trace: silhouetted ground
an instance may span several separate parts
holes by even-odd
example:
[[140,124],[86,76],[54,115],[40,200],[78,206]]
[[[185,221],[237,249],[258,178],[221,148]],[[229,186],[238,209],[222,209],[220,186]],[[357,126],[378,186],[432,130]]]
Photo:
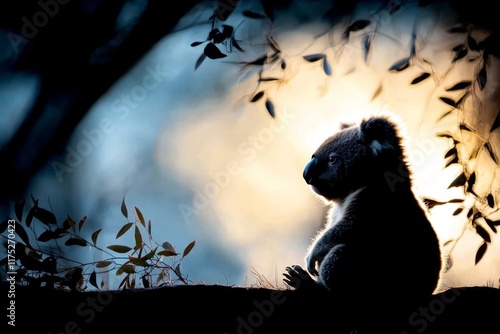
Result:
[[[337,326],[343,320],[334,302],[321,290],[280,290],[209,285],[190,285],[174,286],[152,289],[74,293],[37,288],[15,287],[15,298],[5,298],[9,288],[2,282],[3,313],[9,315],[5,301],[15,300],[15,333],[98,333],[110,330],[114,333],[130,333],[135,329],[143,333],[159,332],[166,333],[293,333],[305,331],[309,333],[341,333]],[[434,296],[413,312],[392,322],[401,324],[396,331],[385,331],[385,333],[499,333],[498,316],[500,312],[500,289],[484,287],[469,287],[449,290]],[[398,310],[398,300],[404,297],[404,293],[398,293],[381,302],[377,312],[387,315],[381,321],[390,319]],[[3,328],[10,318],[3,315]],[[10,333],[14,327],[8,325]]]

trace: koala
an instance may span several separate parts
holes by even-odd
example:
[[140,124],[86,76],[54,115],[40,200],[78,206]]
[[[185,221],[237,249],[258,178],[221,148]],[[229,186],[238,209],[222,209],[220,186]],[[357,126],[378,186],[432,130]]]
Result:
[[[386,115],[364,117],[358,124],[341,124],[339,131],[322,143],[304,168],[303,177],[312,190],[330,206],[325,226],[313,240],[306,257],[306,270],[299,265],[287,267],[284,280],[287,285],[299,289],[304,286],[319,286],[327,290],[349,310],[362,318],[371,315],[371,321],[398,311],[414,309],[423,299],[430,297],[439,285],[442,267],[442,256],[439,239],[428,218],[427,210],[422,201],[415,193],[412,184],[412,173],[406,157],[403,137],[395,118]],[[391,309],[383,311],[379,308],[389,298],[396,298],[399,303]]]

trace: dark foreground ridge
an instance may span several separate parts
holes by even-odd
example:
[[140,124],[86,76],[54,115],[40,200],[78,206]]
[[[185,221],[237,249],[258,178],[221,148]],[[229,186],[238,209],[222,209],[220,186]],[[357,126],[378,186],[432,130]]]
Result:
[[[143,333],[219,333],[223,334],[278,333],[295,333],[307,328],[307,333],[341,333],[335,328],[337,311],[322,291],[280,290],[209,285],[187,285],[123,291],[79,292],[74,293],[38,288],[15,286],[15,298],[4,298],[13,289],[2,281],[2,292],[3,328],[8,327],[3,333],[66,333],[70,334],[99,333],[110,330],[114,333],[128,333],[136,329]],[[398,330],[385,332],[398,334],[417,333],[463,333],[469,329],[474,333],[499,333],[500,289],[485,287],[469,287],[448,290],[434,296],[408,316],[398,320]],[[404,298],[404,294],[396,294],[379,303],[388,319],[397,312],[399,299]],[[10,319],[15,319],[15,327],[9,325]],[[15,301],[14,312],[9,303]]]

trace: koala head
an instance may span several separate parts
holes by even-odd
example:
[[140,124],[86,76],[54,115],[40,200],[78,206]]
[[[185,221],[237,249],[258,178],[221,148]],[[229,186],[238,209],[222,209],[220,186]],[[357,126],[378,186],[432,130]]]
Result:
[[316,193],[328,200],[341,200],[357,189],[380,181],[386,171],[391,171],[401,169],[403,150],[396,123],[386,116],[374,116],[364,119],[358,124],[341,124],[340,129],[337,133],[327,139],[320,145],[303,171],[303,177]]

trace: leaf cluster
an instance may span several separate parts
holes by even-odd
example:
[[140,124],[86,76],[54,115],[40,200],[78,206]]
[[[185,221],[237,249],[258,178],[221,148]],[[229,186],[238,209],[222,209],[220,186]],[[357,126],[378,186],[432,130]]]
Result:
[[[195,240],[188,244],[180,254],[169,241],[158,243],[153,238],[151,220],[146,221],[140,209],[134,205],[134,220],[128,221],[129,213],[124,199],[121,205],[121,212],[127,221],[116,233],[115,239],[122,238],[125,234],[134,232],[131,244],[123,243],[115,243],[104,247],[100,246],[98,240],[102,231],[102,227],[90,233],[90,240],[85,237],[87,216],[75,220],[68,214],[63,221],[59,223],[53,212],[40,206],[38,200],[32,197],[32,205],[24,216],[26,203],[25,199],[14,204],[15,218],[8,218],[0,223],[0,233],[4,233],[14,220],[14,228],[8,232],[16,234],[15,248],[7,256],[0,260],[2,271],[10,272],[14,266],[17,270],[16,280],[18,284],[76,291],[88,289],[87,283],[97,289],[110,288],[102,279],[98,284],[98,277],[113,271],[118,276],[125,275],[117,288],[122,289],[140,287],[149,288],[180,283],[189,284],[189,279],[181,270],[182,262],[195,246]],[[70,247],[89,247],[99,251],[104,259],[99,261],[84,263],[66,256]],[[1,234],[5,241],[5,249],[12,241],[12,237]]]
[[[445,168],[459,167],[458,175],[450,182],[448,189],[461,188],[464,195],[463,199],[454,199],[446,201],[438,201],[426,198],[425,202],[430,210],[436,206],[448,204],[458,205],[452,215],[456,216],[466,213],[467,224],[484,240],[478,246],[475,257],[475,265],[483,258],[492,240],[491,234],[497,234],[497,228],[500,224],[500,220],[495,218],[498,212],[498,204],[495,197],[496,191],[493,184],[489,186],[489,191],[478,193],[476,189],[481,174],[478,170],[477,161],[490,161],[497,165],[499,161],[491,139],[494,132],[500,128],[500,109],[491,124],[481,131],[463,121],[457,121],[457,128],[455,132],[446,131],[437,133],[436,136],[447,140],[452,144],[444,154]],[[471,32],[468,28],[461,26],[451,28],[448,32],[454,34],[460,34],[464,36],[462,44],[457,45],[450,50],[452,67],[458,61],[478,62],[474,78],[458,82],[445,89],[444,93],[459,93],[458,99],[448,95],[439,96],[439,100],[449,108],[439,117],[438,122],[453,113],[457,114],[459,120],[464,120],[466,111],[472,113],[477,111],[466,109],[465,102],[479,92],[483,91],[488,82],[487,67],[490,57],[496,56],[491,41],[494,35],[488,35],[483,41],[478,41],[472,37]],[[419,77],[413,80],[413,85],[433,75],[432,73],[424,73]],[[458,242],[463,233],[458,239],[446,241],[445,245]],[[466,198],[473,198],[472,204],[464,205]],[[469,141],[472,136],[477,141]]]
[[[219,59],[227,57],[226,52],[231,53],[235,49],[244,53],[244,49],[240,46],[241,41],[237,39],[235,35],[237,28],[227,24],[219,24],[220,21],[226,21],[227,16],[222,17],[217,15],[219,11],[216,9],[213,15],[209,19],[211,22],[211,28],[205,40],[192,42],[190,47],[196,47],[200,45],[205,45],[203,52],[198,58],[195,65],[195,71],[204,62],[206,58],[213,59]],[[250,11],[246,11],[242,14],[248,18],[259,19],[263,18],[266,16]]]

